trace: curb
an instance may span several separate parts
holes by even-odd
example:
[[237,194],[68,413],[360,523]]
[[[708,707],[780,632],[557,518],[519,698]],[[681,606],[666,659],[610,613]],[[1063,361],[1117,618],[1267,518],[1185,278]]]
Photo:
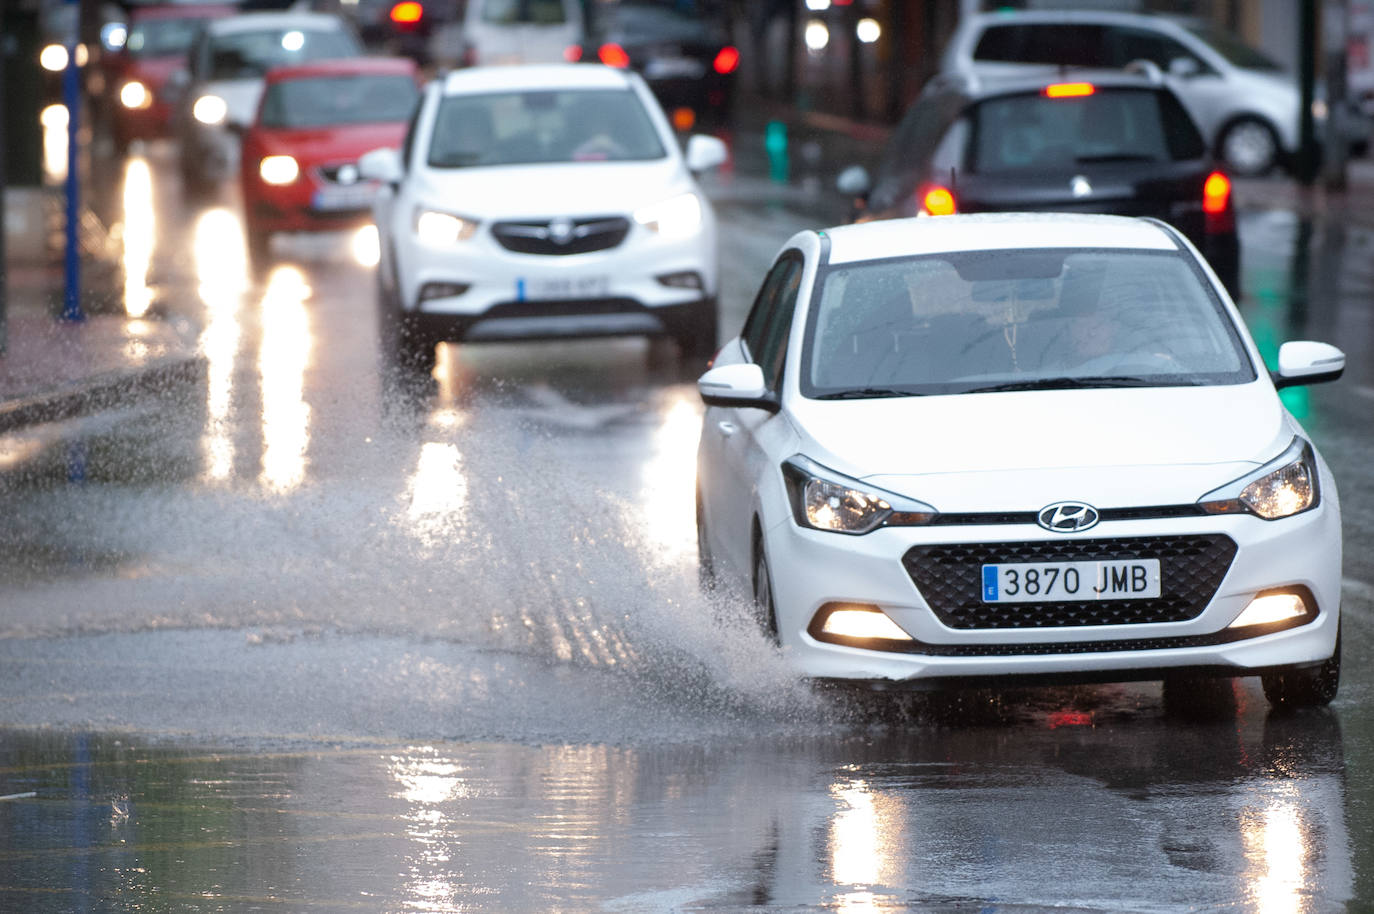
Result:
[[208,364],[203,355],[172,357],[160,360],[134,372],[112,372],[63,384],[57,387],[0,402],[0,434],[26,426],[78,417],[113,408],[125,407],[149,397],[158,398],[169,396],[192,385],[203,383],[208,375]]

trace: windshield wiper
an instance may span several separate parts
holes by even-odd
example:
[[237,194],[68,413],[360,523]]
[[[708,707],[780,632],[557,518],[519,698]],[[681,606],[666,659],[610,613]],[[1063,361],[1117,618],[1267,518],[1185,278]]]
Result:
[[840,400],[870,398],[880,398],[922,396],[922,394],[911,391],[891,388],[867,387],[839,391],[818,395],[813,399],[824,400]]
[[[1021,381],[1010,382],[967,389],[962,393],[1000,392],[1058,389],[1102,388],[1122,388],[1168,386],[1181,386],[1179,381],[1165,381],[1160,378],[1117,376],[1060,376]],[[1181,382],[1183,386],[1193,386],[1195,381]]]

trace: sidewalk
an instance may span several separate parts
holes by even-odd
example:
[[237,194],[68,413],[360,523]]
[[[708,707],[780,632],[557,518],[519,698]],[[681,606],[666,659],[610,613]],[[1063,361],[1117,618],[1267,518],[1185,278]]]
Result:
[[[27,425],[84,415],[173,392],[204,379],[206,364],[191,341],[154,316],[134,320],[120,313],[88,313],[83,322],[60,321],[63,286],[60,251],[54,249],[42,190],[6,187],[6,348],[0,356],[0,434]],[[82,263],[91,283],[111,286],[110,276],[119,274],[107,265],[89,261]],[[93,289],[108,297],[111,288]]]

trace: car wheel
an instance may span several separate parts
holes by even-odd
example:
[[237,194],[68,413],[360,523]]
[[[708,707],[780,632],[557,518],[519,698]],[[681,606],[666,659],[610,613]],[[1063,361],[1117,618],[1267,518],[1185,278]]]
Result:
[[714,298],[703,301],[699,310],[677,335],[676,339],[683,358],[688,361],[708,360],[717,353],[718,323],[718,308]]
[[1324,706],[1330,703],[1336,695],[1339,687],[1341,663],[1341,637],[1339,629],[1333,654],[1318,666],[1299,669],[1291,669],[1262,676],[1261,680],[1265,696],[1275,709],[1292,709]]
[[698,585],[704,591],[709,591],[715,588],[717,580],[713,556],[711,556],[701,495],[698,490],[696,497],[696,516],[698,567]]
[[774,598],[771,583],[771,576],[761,540],[755,544],[755,553],[753,582],[755,617],[764,635],[776,644],[779,640]]
[[395,293],[387,289],[378,270],[377,290],[379,325],[379,339],[384,366],[388,370],[419,374],[427,374],[433,370],[437,361],[436,342],[425,335],[414,317],[402,311]]
[[1276,133],[1269,125],[1256,118],[1242,118],[1226,128],[1218,144],[1218,156],[1234,174],[1244,177],[1261,176],[1271,170],[1278,161],[1280,150]]

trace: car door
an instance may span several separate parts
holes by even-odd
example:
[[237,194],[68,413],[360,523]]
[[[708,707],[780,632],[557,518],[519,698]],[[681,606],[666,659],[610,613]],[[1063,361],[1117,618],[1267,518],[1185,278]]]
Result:
[[[725,483],[718,488],[714,516],[720,519],[715,533],[723,553],[746,576],[752,568],[751,538],[759,481],[764,473],[778,471],[769,465],[765,440],[770,430],[787,423],[779,414],[756,408],[717,409],[718,415],[709,417],[719,438],[719,463]],[[776,394],[780,392],[790,330],[802,278],[803,260],[800,252],[790,250],[781,255],[768,275],[741,334],[750,360],[762,367],[767,387]]]
[[[398,199],[401,193],[401,184],[384,183],[379,187],[373,203],[373,215],[379,237],[379,277],[388,289],[394,289],[399,293],[399,274],[400,266],[397,261],[396,233],[404,231],[406,226],[397,224],[398,212]],[[413,158],[416,152],[417,132],[431,92],[421,96],[412,113],[399,153],[403,173],[402,184],[413,170]]]

